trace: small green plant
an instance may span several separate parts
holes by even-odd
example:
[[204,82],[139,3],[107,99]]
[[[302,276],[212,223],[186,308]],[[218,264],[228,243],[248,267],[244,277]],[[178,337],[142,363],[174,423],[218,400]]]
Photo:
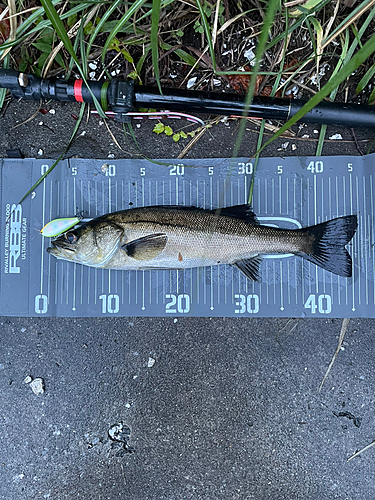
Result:
[[170,126],[167,126],[160,122],[155,125],[155,126],[153,130],[154,133],[158,134],[158,135],[163,133],[168,136],[172,136],[173,140],[177,143],[181,138],[185,139],[189,137],[187,136],[194,137],[197,131],[193,131],[185,133],[184,131],[174,132]]

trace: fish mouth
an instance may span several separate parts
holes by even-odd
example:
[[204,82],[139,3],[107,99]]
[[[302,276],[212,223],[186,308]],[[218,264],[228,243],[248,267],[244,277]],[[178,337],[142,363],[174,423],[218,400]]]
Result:
[[50,241],[52,246],[46,249],[48,253],[55,255],[59,253],[59,251],[63,250],[67,250],[74,253],[76,249],[76,248],[72,247],[70,243],[65,241],[65,240],[59,238],[55,240]]

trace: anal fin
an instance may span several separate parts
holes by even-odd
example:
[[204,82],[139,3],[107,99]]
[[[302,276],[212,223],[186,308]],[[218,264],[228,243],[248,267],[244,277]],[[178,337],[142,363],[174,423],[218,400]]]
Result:
[[255,257],[247,259],[242,260],[234,263],[235,266],[249,279],[253,281],[260,281],[259,268],[262,260],[260,256],[255,256]]
[[136,260],[149,260],[155,258],[158,254],[162,252],[165,247],[167,240],[167,236],[162,233],[156,233],[129,242],[120,247],[126,252],[128,256]]

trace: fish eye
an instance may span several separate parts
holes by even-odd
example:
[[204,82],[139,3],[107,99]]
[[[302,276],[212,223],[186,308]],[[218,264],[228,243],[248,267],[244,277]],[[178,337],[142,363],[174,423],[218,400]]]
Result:
[[70,243],[75,243],[77,241],[77,237],[75,233],[71,232],[67,232],[65,235],[65,239]]

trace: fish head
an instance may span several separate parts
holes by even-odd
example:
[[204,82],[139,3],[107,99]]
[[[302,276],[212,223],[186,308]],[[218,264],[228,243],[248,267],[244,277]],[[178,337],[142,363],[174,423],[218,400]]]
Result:
[[53,239],[51,247],[47,248],[47,252],[59,259],[67,260],[95,267],[104,267],[118,249],[123,231],[121,227],[115,224],[97,220],[81,224]]

